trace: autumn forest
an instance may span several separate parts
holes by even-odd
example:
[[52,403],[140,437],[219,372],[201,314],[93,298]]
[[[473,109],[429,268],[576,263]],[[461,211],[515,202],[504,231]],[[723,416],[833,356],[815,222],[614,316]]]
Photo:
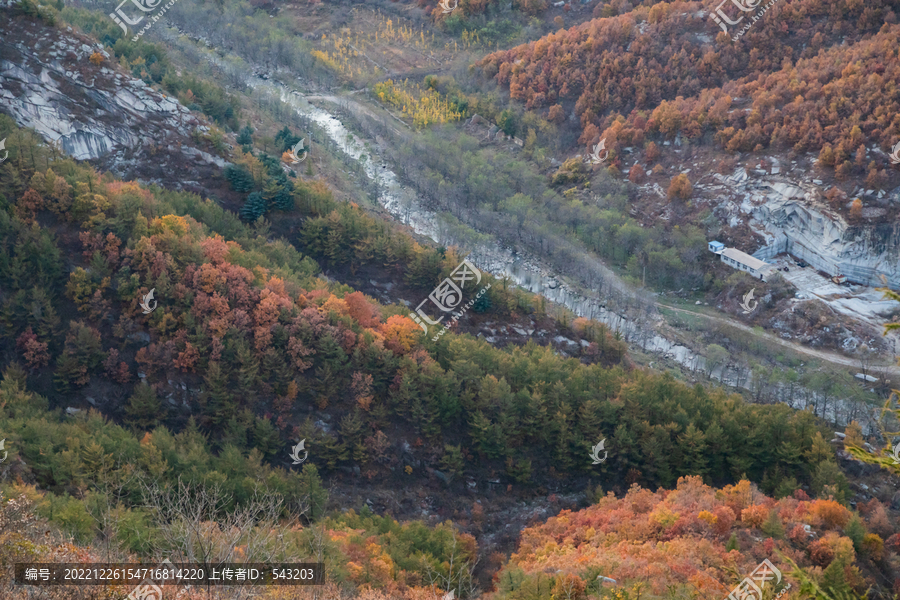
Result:
[[[233,598],[360,600],[675,600],[725,598],[763,563],[780,572],[759,599],[896,600],[900,595],[900,468],[883,447],[899,413],[889,391],[877,432],[850,418],[838,427],[838,408],[799,410],[769,397],[647,362],[619,328],[572,312],[487,269],[479,273],[484,292],[441,336],[417,322],[414,310],[479,244],[521,250],[609,290],[618,279],[596,276],[587,265],[604,260],[647,301],[668,289],[731,294],[743,275],[711,276],[718,266],[705,250],[716,216],[692,203],[694,173],[663,174],[677,147],[705,151],[727,171],[748,154],[810,155],[835,184],[827,200],[858,227],[865,223],[840,186],[885,189],[898,178],[886,153],[900,134],[897,6],[889,0],[782,0],[737,43],[708,21],[716,2],[575,2],[460,0],[453,10],[431,0],[374,3],[367,30],[350,31],[347,3],[184,2],[170,17],[174,26],[197,22],[190,34],[132,42],[94,5],[26,0],[0,10],[24,28],[71,33],[98,45],[85,68],[117,72],[182,105],[197,123],[188,136],[215,167],[199,181],[118,175],[95,160],[77,160],[8,114],[0,114],[0,260],[0,485],[0,597],[123,600],[132,589],[121,585],[33,588],[12,582],[13,564],[30,562],[322,563],[321,586],[263,586],[253,592],[185,589],[180,599]],[[318,99],[342,96],[337,113],[366,144],[355,166],[315,121],[247,84],[236,64],[261,81],[297,79]],[[372,156],[440,216],[438,243],[402,220],[377,205],[386,188],[363,165]],[[657,182],[672,220],[644,226],[637,183]],[[773,390],[805,386],[810,398],[831,385],[829,374],[796,362],[795,378],[772,379]],[[219,51],[219,78],[189,63]],[[582,161],[603,139],[610,158],[602,168]],[[145,145],[153,155],[187,146],[186,138]],[[778,301],[790,296],[778,279],[766,290]]]

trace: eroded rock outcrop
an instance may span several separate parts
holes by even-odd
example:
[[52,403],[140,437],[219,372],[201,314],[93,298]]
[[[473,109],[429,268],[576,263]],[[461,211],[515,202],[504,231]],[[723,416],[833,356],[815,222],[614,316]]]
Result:
[[882,275],[893,289],[900,287],[900,223],[892,222],[854,226],[833,211],[822,201],[820,189],[815,184],[800,183],[777,177],[765,177],[748,180],[745,174],[719,179],[737,187],[733,190],[744,195],[739,211],[750,217],[749,226],[765,240],[763,247],[752,253],[754,257],[765,260],[786,252],[805,261],[815,268],[830,275],[843,274],[853,283],[871,286],[883,286]]
[[[177,101],[149,87],[142,81],[121,73],[101,45],[72,31],[57,29],[31,19],[2,18],[0,25],[0,109],[14,118],[19,125],[34,128],[46,141],[57,143],[62,151],[76,159],[90,161],[124,179],[137,179],[179,189],[207,192],[203,187],[189,183],[200,181],[227,164],[223,158],[201,148],[191,133],[206,130],[208,126]],[[95,53],[104,58],[98,66],[89,60]]]

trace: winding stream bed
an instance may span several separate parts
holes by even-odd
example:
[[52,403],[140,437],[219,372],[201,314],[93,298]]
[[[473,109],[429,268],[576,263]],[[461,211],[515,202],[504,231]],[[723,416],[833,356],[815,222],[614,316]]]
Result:
[[[605,302],[574,290],[535,259],[490,241],[466,248],[470,253],[468,258],[476,267],[497,277],[507,277],[518,287],[543,296],[552,302],[566,307],[575,314],[602,322],[632,345],[675,361],[688,370],[705,373],[706,359],[687,347],[667,339],[650,326],[654,316],[642,324],[608,307]],[[412,189],[402,183],[391,165],[375,157],[364,141],[355,134],[333,113],[309,102],[300,93],[285,86],[254,76],[247,76],[246,83],[255,90],[279,99],[318,127],[325,136],[348,157],[360,164],[367,178],[378,184],[377,202],[391,215],[410,226],[417,233],[442,244],[438,213],[428,208]],[[723,365],[713,369],[709,377],[729,387],[750,390],[752,376],[749,368]],[[846,421],[853,401],[837,399],[825,412],[825,418],[835,422]],[[858,419],[865,431],[877,429],[875,408],[856,406]],[[803,409],[800,393],[794,396],[793,408]],[[634,290],[624,290],[616,283],[617,291],[634,297]],[[807,393],[806,401],[817,396]]]

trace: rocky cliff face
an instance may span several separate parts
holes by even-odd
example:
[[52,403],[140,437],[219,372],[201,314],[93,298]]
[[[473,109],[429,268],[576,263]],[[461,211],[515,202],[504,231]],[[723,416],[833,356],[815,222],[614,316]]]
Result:
[[[749,217],[750,228],[764,238],[763,246],[753,253],[755,257],[765,260],[785,251],[805,261],[815,268],[830,275],[845,274],[850,282],[871,286],[883,286],[881,275],[885,277],[892,288],[900,288],[900,223],[882,222],[859,227],[850,225],[839,215],[834,213],[822,200],[822,190],[814,183],[797,182],[780,177],[767,175],[750,179],[740,168],[733,176],[717,178],[742,200],[738,211]],[[897,201],[894,194],[882,199],[883,205]]]
[[[225,160],[199,145],[192,137],[193,132],[209,129],[204,120],[193,115],[176,100],[148,87],[144,82],[121,72],[99,44],[68,29],[60,30],[31,19],[12,18],[8,9],[0,10],[0,110],[12,116],[20,125],[34,128],[46,141],[57,143],[62,151],[76,159],[90,161],[124,179],[136,179],[175,188],[208,193],[201,183],[226,164]],[[104,57],[98,66],[90,58],[95,52]]]

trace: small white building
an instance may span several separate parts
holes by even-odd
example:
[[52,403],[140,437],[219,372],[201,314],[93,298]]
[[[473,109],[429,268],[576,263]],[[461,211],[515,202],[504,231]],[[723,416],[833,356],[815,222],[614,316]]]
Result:
[[721,261],[736,269],[744,271],[756,278],[766,281],[766,277],[773,267],[773,266],[742,251],[734,248],[727,248],[720,242],[716,241],[712,241],[707,245],[710,251],[720,256]]

